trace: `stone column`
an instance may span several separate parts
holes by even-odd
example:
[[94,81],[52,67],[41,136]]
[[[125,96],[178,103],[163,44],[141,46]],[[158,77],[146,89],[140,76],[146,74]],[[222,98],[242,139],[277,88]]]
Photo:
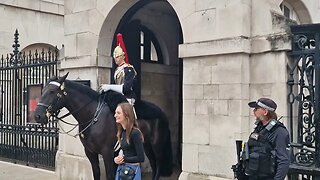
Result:
[[[194,1],[188,4],[175,2],[175,8],[180,19],[183,31],[184,43],[179,46],[179,57],[183,59],[183,137],[182,172],[179,179],[183,180],[187,179],[230,178],[234,177],[230,166],[236,163],[236,156],[235,141],[239,139],[246,141],[254,123],[251,111],[246,103],[263,96],[275,99],[280,107],[278,113],[286,115],[286,52],[289,48],[289,40],[286,29],[287,23],[283,16],[279,15],[279,11],[274,10],[277,6],[267,0],[259,1]],[[188,11],[181,9],[188,6]]]

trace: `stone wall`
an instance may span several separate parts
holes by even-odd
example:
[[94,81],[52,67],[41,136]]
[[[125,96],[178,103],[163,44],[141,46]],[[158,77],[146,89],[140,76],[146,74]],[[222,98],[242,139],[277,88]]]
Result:
[[18,29],[20,36],[20,50],[30,45],[40,43],[48,44],[52,46],[58,46],[59,49],[63,43],[64,30],[63,25],[64,4],[63,0],[24,0],[22,1],[14,0],[12,1],[8,1],[0,2],[0,16],[2,17],[0,21],[0,54],[4,54],[12,52],[13,35],[16,29]]
[[[277,113],[284,116],[283,120],[286,124],[287,105],[286,100],[287,90],[286,81],[287,77],[286,72],[287,57],[286,51],[290,50],[290,39],[288,25],[294,22],[282,17],[279,6],[282,0],[261,0],[257,1],[243,0],[168,0],[178,17],[182,30],[183,42],[179,47],[179,58],[183,59],[183,84],[182,95],[183,112],[182,129],[183,133],[182,146],[182,172],[179,179],[229,179],[233,177],[230,167],[236,162],[235,145],[235,140],[239,139],[246,140],[253,127],[253,118],[251,110],[247,106],[248,101],[255,100],[260,97],[271,97],[278,103]],[[0,16],[5,18],[0,19],[0,54],[12,52],[13,34],[15,29],[19,29],[21,49],[34,44],[42,43],[52,45],[66,45],[60,52],[61,59],[60,74],[70,73],[68,79],[90,80],[92,89],[97,89],[100,83],[110,83],[110,72],[112,67],[111,46],[117,26],[124,15],[138,0],[88,0],[84,1],[74,0],[15,0],[0,2]],[[160,107],[177,112],[178,100],[174,98],[162,104],[161,97],[176,88],[177,84],[178,73],[177,60],[153,69],[143,64],[142,81],[143,97],[159,103]],[[84,153],[80,140],[61,133],[57,158],[56,173],[60,179],[93,179],[90,164]],[[302,23],[313,22],[319,22],[319,0],[295,0],[291,3],[302,17]],[[161,91],[156,90],[160,87],[152,83],[151,77],[162,83]],[[166,32],[164,27],[161,35],[169,42],[168,36],[173,32]],[[154,17],[146,20],[147,24],[156,25]],[[176,118],[180,115],[172,112],[169,117]],[[72,127],[65,125],[61,126],[67,131]],[[165,85],[163,81],[170,77],[169,83]],[[146,15],[142,13],[135,16],[137,18]],[[170,97],[180,96],[175,92]],[[173,139],[174,143],[179,144],[179,140]],[[75,122],[72,117],[66,121]],[[175,121],[173,127],[179,126]],[[70,134],[76,134],[77,129]],[[166,16],[167,20],[171,17]]]
[[[179,46],[179,57],[183,59],[183,139],[182,172],[179,179],[206,179],[233,178],[233,173],[230,166],[236,163],[235,141],[239,139],[246,141],[253,127],[254,119],[247,103],[260,97],[270,97],[278,103],[279,107],[277,112],[285,117],[287,113],[286,102],[286,59],[286,51],[290,49],[290,42],[287,30],[289,23],[282,15],[277,5],[270,1],[242,1],[194,1],[188,4],[189,10],[187,14],[179,8],[187,5],[177,2],[175,5],[177,13],[181,20],[181,24],[184,34],[185,42]],[[190,27],[201,27],[195,31]]]

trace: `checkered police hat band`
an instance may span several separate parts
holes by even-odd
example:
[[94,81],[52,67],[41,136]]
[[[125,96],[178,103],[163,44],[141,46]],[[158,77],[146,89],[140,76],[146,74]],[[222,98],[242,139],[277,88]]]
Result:
[[275,111],[275,109],[266,105],[259,101],[258,100],[257,105],[265,109],[267,109],[271,111]]

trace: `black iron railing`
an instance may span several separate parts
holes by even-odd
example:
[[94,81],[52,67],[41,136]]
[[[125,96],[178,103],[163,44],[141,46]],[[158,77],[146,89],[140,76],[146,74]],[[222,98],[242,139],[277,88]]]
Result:
[[319,179],[320,171],[320,100],[320,51],[319,47],[320,41],[320,24],[312,24],[310,25],[297,25],[291,26],[292,38],[292,50],[289,54],[291,58],[288,64],[288,85],[289,95],[288,93],[290,129],[292,152],[291,150],[292,157],[291,158],[292,162],[290,168],[290,178],[295,179],[299,178],[306,179]]
[[0,78],[1,84],[0,88],[1,92],[0,97],[1,102],[0,110],[1,114],[0,121],[0,158],[16,162],[20,162],[29,165],[42,167],[50,169],[54,169],[55,165],[55,157],[58,146],[58,133],[57,124],[53,123],[43,127],[27,123],[29,102],[28,95],[29,85],[42,85],[46,83],[51,76],[57,76],[58,49],[44,51],[44,49],[38,53],[37,49],[34,53],[30,52],[19,52],[19,34],[17,30],[14,35],[13,53],[1,56],[0,61]]

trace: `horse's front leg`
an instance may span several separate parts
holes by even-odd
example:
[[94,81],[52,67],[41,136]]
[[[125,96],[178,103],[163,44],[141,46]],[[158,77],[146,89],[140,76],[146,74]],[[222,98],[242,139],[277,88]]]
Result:
[[100,180],[100,172],[99,163],[98,154],[91,152],[85,148],[85,153],[89,160],[91,164],[93,173],[94,180]]
[[115,172],[116,174],[115,168],[114,157],[114,153],[113,149],[107,148],[109,149],[104,150],[102,153],[103,158],[105,167],[105,169],[107,180],[114,180],[115,178]]

